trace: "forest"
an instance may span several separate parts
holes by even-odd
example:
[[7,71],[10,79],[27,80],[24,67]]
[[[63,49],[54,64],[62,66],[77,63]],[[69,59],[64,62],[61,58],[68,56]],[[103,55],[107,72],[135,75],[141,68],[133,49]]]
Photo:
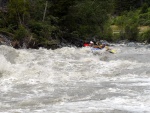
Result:
[[88,40],[95,38],[98,40],[106,40],[110,42],[117,42],[121,40],[125,40],[137,42],[143,42],[150,43],[150,0],[0,0],[0,36],[4,36],[8,38],[13,42],[18,44],[19,47],[25,45],[29,48],[34,48],[43,47],[50,48],[54,46],[58,46],[63,43],[66,44],[71,44],[77,46],[82,46],[83,41]]

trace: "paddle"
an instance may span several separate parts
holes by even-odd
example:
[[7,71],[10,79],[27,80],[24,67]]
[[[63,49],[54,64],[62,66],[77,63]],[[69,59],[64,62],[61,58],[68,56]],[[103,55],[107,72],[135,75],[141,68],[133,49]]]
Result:
[[112,49],[110,50],[109,51],[109,52],[115,54],[116,52],[117,51]]

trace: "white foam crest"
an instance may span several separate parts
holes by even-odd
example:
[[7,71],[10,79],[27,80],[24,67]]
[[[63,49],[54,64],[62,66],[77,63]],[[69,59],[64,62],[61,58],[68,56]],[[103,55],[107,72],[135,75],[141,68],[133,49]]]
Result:
[[3,54],[4,55],[11,50],[13,50],[13,48],[8,46],[2,45],[0,45],[0,54]]
[[[22,79],[22,81],[27,81],[25,80],[32,79],[30,80],[37,79],[34,81],[52,81],[50,82],[58,81],[59,83],[59,80],[64,81],[72,79],[77,79],[85,77],[85,78],[90,77],[98,76],[106,74],[110,74],[121,68],[126,67],[129,69],[135,68],[136,67],[134,66],[139,67],[136,62],[116,60],[117,61],[101,61],[99,57],[99,55],[93,55],[91,52],[90,48],[73,48],[65,47],[60,49],[54,50],[49,50],[41,48],[42,49],[36,50],[19,50],[17,51],[19,55],[18,56],[15,60],[16,64],[15,64],[10,67],[6,67],[5,69],[7,69],[11,70],[11,75],[16,77],[18,80]],[[7,60],[4,60],[4,64],[5,62]],[[0,68],[2,69],[4,70],[4,68]],[[8,65],[9,66],[9,62]]]
[[87,112],[109,112],[109,113],[117,111],[115,112],[126,112],[141,113],[146,112],[148,113],[150,110],[150,106],[148,105],[144,105],[143,103],[139,103],[138,101],[124,97],[124,98],[119,97],[121,98],[112,98],[107,100],[97,101],[92,101],[94,100],[89,101],[73,102],[65,103],[65,102],[58,104],[53,105],[53,107],[49,108],[47,108],[45,112],[48,113],[50,110],[52,113],[56,112],[56,110],[59,112],[66,113],[70,113],[85,112],[89,113]]
[[0,74],[4,74],[5,72],[9,72],[9,71],[11,64],[12,63],[8,62],[4,56],[5,55],[0,55],[1,62],[0,63]]
[[[32,52],[25,50],[19,50],[19,55],[16,59],[16,65],[15,63],[12,67],[12,76],[16,77],[20,82],[23,81],[29,80],[29,79],[33,80],[33,79],[41,81],[50,81],[52,82],[60,80],[62,81],[64,80],[65,82],[68,78],[68,76],[71,78],[73,76],[79,77],[81,75],[79,70],[77,69],[81,69],[84,66],[86,69],[86,65],[82,64],[87,62],[86,61],[87,58],[86,57],[84,62],[84,60],[82,60],[82,55],[80,60],[75,58],[76,54],[77,53],[85,55],[82,53],[78,52],[78,49],[79,51],[81,50],[82,52],[82,49],[70,48],[63,48],[59,54],[59,49],[52,52],[52,50],[48,50],[44,49],[38,50],[36,52]],[[68,54],[64,53],[64,49],[67,51],[69,50]],[[94,60],[94,58],[90,58],[90,60]],[[63,56],[64,55],[68,56],[67,57],[67,58]],[[94,64],[95,60],[94,62],[90,61]],[[83,69],[83,71],[87,71],[85,70]],[[57,80],[57,78],[61,78],[59,79]],[[77,52],[75,52],[76,50]],[[88,57],[90,57],[89,55]],[[77,72],[78,70],[79,72]],[[42,53],[44,54],[41,54]],[[54,54],[56,55],[53,55]],[[61,54],[63,55],[60,55]],[[89,60],[88,61],[89,63]],[[60,72],[57,72],[58,71]]]
[[[27,50],[23,49],[17,50],[14,51],[19,55],[14,59],[15,63],[11,64],[6,58],[4,54],[1,54],[0,57],[2,60],[2,64],[0,64],[0,70],[5,76],[0,77],[0,85],[2,96],[2,101],[4,104],[6,99],[9,102],[8,105],[13,106],[13,109],[8,109],[8,112],[39,112],[39,113],[43,111],[46,113],[53,112],[51,113],[62,112],[66,113],[89,112],[114,112],[117,110],[123,112],[136,112],[134,113],[150,112],[149,100],[149,96],[150,92],[149,89],[150,81],[149,77],[146,73],[141,76],[139,74],[135,74],[129,71],[138,69],[143,66],[149,68],[149,62],[143,63],[126,59],[120,60],[119,59],[102,61],[99,55],[95,55],[92,53],[90,48],[84,48],[64,47],[64,48],[53,50],[49,50],[42,48],[35,50],[31,49]],[[131,50],[124,51],[127,47],[119,49],[124,52],[117,53],[119,54],[111,54],[107,57],[112,57],[112,55],[115,57],[121,55],[123,56],[133,51]],[[42,98],[49,99],[55,97],[51,101],[59,100],[55,103],[46,101],[41,102]],[[81,87],[83,90],[83,95],[80,91]],[[101,95],[106,96],[101,99]],[[125,73],[122,73],[122,70],[125,70]],[[137,52],[133,53],[133,54],[137,55]],[[14,99],[10,100],[11,96]],[[2,105],[3,109],[6,107]],[[147,51],[144,50],[143,54]],[[13,103],[14,100],[17,103]],[[118,74],[116,77],[116,73]]]
[[[89,76],[90,77],[96,76],[104,74],[109,74],[111,73],[122,64],[122,61],[112,61],[108,62],[102,61],[100,60],[98,55],[96,55],[96,56],[91,53],[89,53],[89,48],[80,48],[82,49],[75,48],[71,48],[65,47],[67,48],[62,48],[54,51],[50,50],[42,49],[32,52],[25,50],[19,50],[19,56],[16,60],[16,63],[13,68],[14,68],[14,76],[18,76],[21,80],[21,77],[24,81],[32,78],[37,79],[41,81],[50,81],[52,82],[60,80],[64,81],[77,78],[75,79],[81,78]],[[129,63],[131,62],[127,62],[127,64]],[[60,78],[57,80],[55,79]]]

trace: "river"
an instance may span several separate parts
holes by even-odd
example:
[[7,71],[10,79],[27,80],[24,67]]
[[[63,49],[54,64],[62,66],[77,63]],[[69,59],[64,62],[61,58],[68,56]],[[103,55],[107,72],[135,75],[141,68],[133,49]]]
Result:
[[115,54],[110,53],[105,51],[101,51],[97,54],[93,53],[90,48],[86,48],[64,47],[59,49],[53,50],[48,50],[43,48],[37,49],[15,49],[11,47],[5,46],[0,46],[0,109],[0,113],[150,113],[150,45],[144,45],[140,44],[136,46],[131,46],[125,45],[117,44],[111,47],[112,49],[117,50]]

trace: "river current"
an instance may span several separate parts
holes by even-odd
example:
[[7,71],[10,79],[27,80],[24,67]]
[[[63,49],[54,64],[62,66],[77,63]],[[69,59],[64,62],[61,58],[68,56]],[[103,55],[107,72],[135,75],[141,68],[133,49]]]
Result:
[[135,46],[121,45],[118,44],[110,47],[117,52],[113,54],[103,50],[101,51],[92,52],[90,48],[86,48],[66,47],[54,50],[48,50],[43,48],[37,49],[15,49],[11,47],[5,46],[0,46],[0,113],[150,113],[150,45],[142,45],[140,44]]

